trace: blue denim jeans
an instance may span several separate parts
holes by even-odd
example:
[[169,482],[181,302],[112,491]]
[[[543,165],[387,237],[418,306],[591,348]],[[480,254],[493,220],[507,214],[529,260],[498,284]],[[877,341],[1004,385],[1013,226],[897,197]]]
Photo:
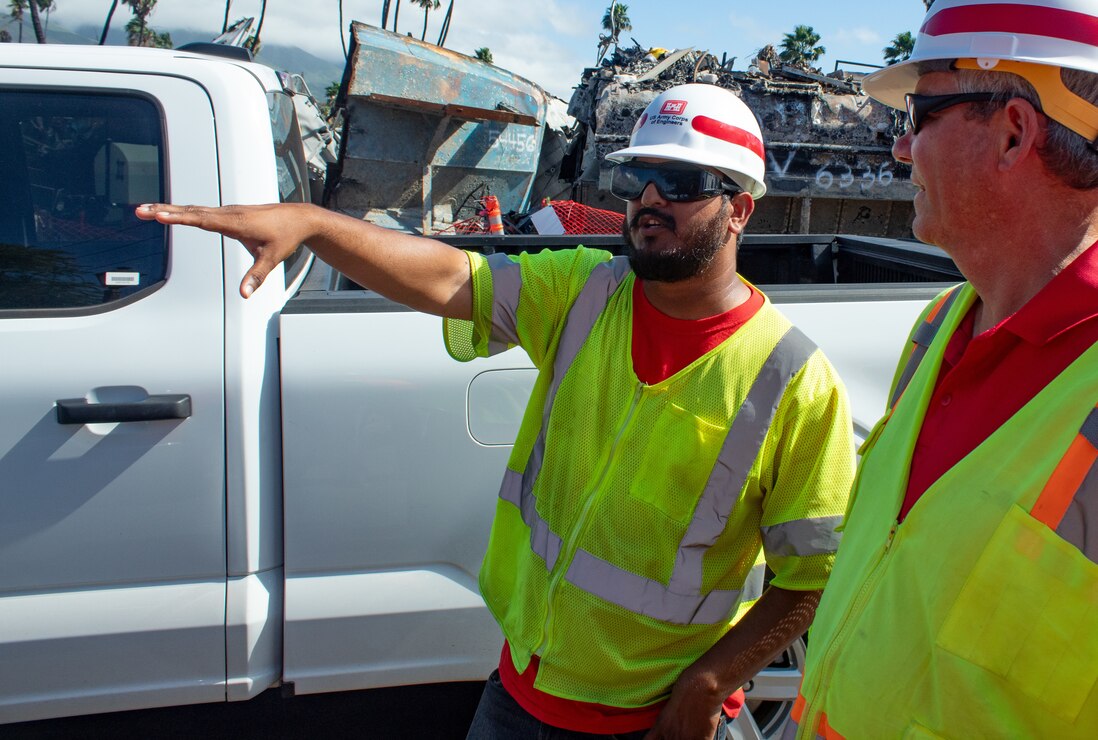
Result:
[[[503,686],[497,671],[493,671],[488,680],[467,735],[467,740],[640,740],[647,734],[647,730],[609,735],[588,733],[566,730],[545,724],[525,711],[511,696]],[[724,738],[723,722],[716,737]]]

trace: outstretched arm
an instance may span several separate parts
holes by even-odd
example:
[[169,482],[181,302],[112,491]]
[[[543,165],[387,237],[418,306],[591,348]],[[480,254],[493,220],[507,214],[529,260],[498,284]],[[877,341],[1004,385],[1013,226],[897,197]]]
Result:
[[472,312],[472,292],[468,260],[463,252],[437,241],[385,229],[363,221],[307,204],[211,207],[146,204],[136,210],[138,218],[158,221],[163,224],[192,226],[220,233],[241,242],[254,258],[254,263],[241,283],[240,292],[246,299],[261,284],[272,269],[292,254],[299,244],[305,243],[323,260],[359,284],[417,310],[450,318],[470,319]]
[[670,699],[645,740],[710,740],[715,736],[724,699],[765,667],[794,640],[805,632],[813,619],[822,591],[795,591],[770,587],[738,623],[694,663],[685,669],[673,687]]

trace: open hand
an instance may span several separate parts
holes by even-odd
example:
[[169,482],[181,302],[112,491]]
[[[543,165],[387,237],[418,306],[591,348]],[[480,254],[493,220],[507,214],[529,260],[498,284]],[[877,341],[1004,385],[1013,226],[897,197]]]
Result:
[[154,220],[167,225],[185,225],[219,233],[242,243],[254,259],[254,263],[243,279],[240,288],[241,295],[247,298],[261,285],[271,270],[288,257],[311,236],[310,225],[311,206],[304,204],[279,204],[244,206],[208,207],[188,205],[146,204],[135,209],[137,217],[144,220]]

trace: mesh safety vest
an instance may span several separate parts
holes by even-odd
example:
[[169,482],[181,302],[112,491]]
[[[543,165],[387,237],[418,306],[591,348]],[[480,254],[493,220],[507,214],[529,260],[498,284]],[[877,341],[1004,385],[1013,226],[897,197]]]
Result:
[[823,587],[838,543],[837,528],[853,471],[850,419],[846,399],[830,366],[815,347],[768,303],[727,341],[667,380],[651,386],[640,383],[631,369],[632,275],[625,260],[584,248],[515,257],[470,255],[474,285],[474,322],[446,321],[447,349],[460,360],[520,344],[540,370],[501,488],[489,546],[480,575],[481,592],[509,642],[517,670],[524,671],[533,653],[541,656],[536,688],[566,698],[625,707],[644,706],[665,697],[683,669],[711,647],[761,594],[766,563],[774,571],[776,587],[811,590]]
[[1084,353],[1007,422],[931,486],[899,527],[896,522],[920,425],[932,394],[946,345],[977,296],[966,283],[952,293],[953,306],[933,303],[912,335],[916,360],[901,365],[890,411],[867,439],[840,554],[812,627],[805,678],[794,711],[799,737],[855,738],[1094,737],[1098,731],[1098,471],[1098,344]]

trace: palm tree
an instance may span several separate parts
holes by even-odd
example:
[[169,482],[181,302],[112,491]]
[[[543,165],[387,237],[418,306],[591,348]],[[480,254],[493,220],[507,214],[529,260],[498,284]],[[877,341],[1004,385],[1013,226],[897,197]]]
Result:
[[794,28],[793,33],[785,35],[780,45],[782,50],[779,54],[779,58],[786,63],[802,66],[810,66],[826,53],[825,47],[816,45],[820,40],[820,36],[808,25],[799,25]]
[[339,92],[341,84],[337,81],[333,81],[326,86],[325,91],[325,99],[320,105],[321,113],[326,120],[330,118],[332,114],[332,109]]
[[883,48],[884,60],[890,65],[906,60],[911,56],[914,46],[915,40],[911,32],[906,31],[896,35],[888,47]]
[[627,31],[632,29],[631,21],[628,15],[628,5],[622,3],[612,2],[605,12],[602,21],[602,27],[609,32],[611,39],[616,43],[617,38],[620,31]]
[[261,44],[260,40],[260,36],[265,16],[267,0],[262,0],[261,12],[258,25],[254,34],[245,42],[245,46],[252,52],[253,56],[258,55]]
[[441,47],[444,47],[453,13],[455,0],[450,0],[447,12],[444,17],[437,45]]
[[494,64],[493,55],[488,47],[483,47],[475,50],[474,57],[489,64]]
[[28,0],[32,19],[32,24],[34,28],[37,41],[40,44],[46,44],[46,39],[39,12],[39,7],[38,0]]
[[413,0],[414,3],[424,9],[424,21],[423,30],[421,36],[421,40],[425,40],[429,11],[433,9],[438,9],[441,4],[441,0]]
[[131,7],[133,17],[126,25],[129,46],[145,46],[148,37],[147,30],[147,18],[155,5],[156,0],[122,0],[123,3]]
[[10,17],[19,23],[19,42],[22,42],[24,13],[28,7],[31,9],[32,25],[35,31],[37,43],[46,43],[45,30],[41,22],[40,12],[50,10],[53,6],[53,0],[38,0],[32,4],[29,0],[9,0]]
[[118,0],[112,0],[111,6],[104,24],[99,43],[99,45],[104,45],[112,18],[118,4]]
[[19,28],[18,41],[22,43],[22,38],[24,11],[26,8],[26,0],[9,0],[10,16],[13,20],[19,22]]
[[150,27],[141,19],[135,16],[128,21],[125,27],[128,45],[155,48],[172,48],[172,42],[169,33],[159,33]]
[[158,33],[147,25],[148,18],[155,8],[158,0],[121,0],[124,4],[130,6],[134,17],[127,23],[125,28],[130,46],[140,46],[162,48],[172,48],[172,41],[168,33]]

